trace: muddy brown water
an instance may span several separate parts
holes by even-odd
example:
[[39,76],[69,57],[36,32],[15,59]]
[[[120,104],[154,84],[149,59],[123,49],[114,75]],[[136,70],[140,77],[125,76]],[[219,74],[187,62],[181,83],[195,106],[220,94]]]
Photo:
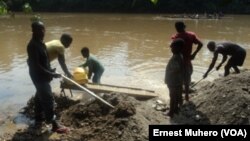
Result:
[[[105,72],[102,79],[102,83],[106,84],[144,88],[154,90],[163,95],[167,95],[167,88],[163,82],[165,69],[166,64],[171,55],[169,48],[170,40],[171,35],[175,33],[174,25],[175,21],[180,19],[170,19],[160,15],[146,14],[82,14],[58,13],[56,14],[46,13],[39,14],[44,21],[46,28],[45,42],[55,39],[59,39],[60,35],[65,32],[71,33],[74,39],[70,49],[66,49],[67,66],[72,70],[84,61],[80,54],[80,49],[85,46],[89,47],[91,51],[105,66]],[[30,21],[31,15],[16,14],[15,18],[0,17],[0,44],[1,48],[0,55],[0,120],[16,114],[18,110],[25,105],[28,100],[35,92],[34,87],[30,79],[26,62],[27,57],[26,50],[26,46],[31,37]],[[235,42],[241,45],[249,51],[250,49],[250,16],[231,15],[229,18],[218,20],[185,20],[188,30],[196,32],[198,36],[203,42],[205,46],[209,40],[214,40],[219,42],[224,41],[230,41]],[[201,79],[211,60],[212,54],[204,47],[199,53],[193,62],[194,68],[193,80],[197,81]],[[249,60],[250,56],[248,54],[243,68],[249,68],[250,64]],[[218,71],[208,76],[207,80],[212,80],[218,76]],[[56,67],[59,72],[62,72],[58,62],[54,61],[51,66]],[[52,82],[53,87],[59,87],[59,79]]]

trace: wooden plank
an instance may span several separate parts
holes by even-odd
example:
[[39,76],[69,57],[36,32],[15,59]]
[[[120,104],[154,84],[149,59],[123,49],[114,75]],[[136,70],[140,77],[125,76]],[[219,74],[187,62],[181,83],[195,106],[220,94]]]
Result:
[[[83,85],[83,86],[94,92],[99,93],[109,93],[113,92],[122,94],[126,94],[134,97],[141,98],[151,98],[159,96],[154,92],[155,91],[143,89],[137,88],[128,87],[118,86],[113,85],[101,84],[97,85],[92,83],[90,83]],[[72,84],[62,82],[61,84],[61,88],[68,89],[80,90],[79,89],[79,88]]]

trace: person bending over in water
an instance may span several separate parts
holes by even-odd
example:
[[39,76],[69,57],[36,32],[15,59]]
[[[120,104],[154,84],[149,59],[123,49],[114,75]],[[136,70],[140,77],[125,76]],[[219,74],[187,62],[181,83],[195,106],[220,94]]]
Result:
[[207,47],[210,51],[214,53],[214,55],[211,63],[207,71],[203,76],[203,78],[206,78],[208,74],[213,68],[215,64],[218,57],[218,54],[222,54],[223,56],[221,63],[216,67],[216,70],[219,70],[222,65],[227,59],[228,56],[231,56],[224,68],[225,69],[224,76],[230,75],[229,74],[231,66],[235,71],[236,73],[240,73],[240,71],[237,66],[242,66],[244,62],[246,55],[246,50],[240,46],[234,43],[226,42],[216,44],[214,41],[210,41],[207,45]]
[[104,68],[102,64],[99,60],[95,59],[97,58],[91,54],[90,53],[89,49],[88,47],[84,47],[81,49],[81,53],[83,57],[87,59],[85,63],[79,66],[80,67],[84,67],[82,68],[88,67],[89,71],[88,73],[88,77],[90,80],[92,76],[92,72],[94,75],[92,79],[92,82],[98,84],[102,83],[101,82],[101,78],[104,71]]

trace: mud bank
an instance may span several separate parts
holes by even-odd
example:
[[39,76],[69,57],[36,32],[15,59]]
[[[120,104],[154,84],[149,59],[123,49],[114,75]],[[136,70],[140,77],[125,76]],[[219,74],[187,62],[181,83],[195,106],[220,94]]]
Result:
[[212,82],[203,82],[197,86],[197,90],[196,93],[192,94],[191,102],[184,104],[179,115],[175,117],[175,122],[183,124],[228,124],[245,125],[250,123],[250,71],[246,71],[239,74],[231,74],[226,77],[216,79]]
[[[70,132],[67,134],[59,134],[53,133],[48,130],[50,127],[45,128],[47,129],[41,129],[41,133],[34,133],[31,128],[17,130],[14,134],[7,134],[3,135],[0,139],[11,140],[48,140],[53,141],[62,140],[77,141],[81,140],[85,141],[106,140],[110,140],[125,141],[123,140],[135,141],[148,140],[148,124],[162,124],[167,123],[167,119],[160,111],[156,111],[152,106],[155,100],[139,101],[132,97],[126,96],[119,94],[102,94],[101,96],[110,103],[116,107],[113,109],[105,105],[99,101],[92,98],[84,102],[80,101],[75,101],[70,99],[66,97],[56,97],[57,109],[56,109],[58,114],[57,116],[58,120],[66,126],[70,128]],[[33,119],[33,107],[34,103],[32,98],[28,103],[28,107],[24,108],[24,114]]]
[[[162,106],[156,105],[157,98],[143,101],[140,101],[134,98],[120,94],[101,94],[101,96],[115,107],[113,110],[99,101],[92,98],[84,101],[77,100],[72,100],[66,97],[56,97],[58,120],[72,130],[67,134],[58,134],[50,132],[50,127],[45,126],[45,130],[39,134],[32,132],[29,128],[19,129],[14,132],[10,132],[1,136],[0,135],[0,140],[12,140],[25,141],[30,140],[55,141],[62,140],[77,141],[81,140],[92,141],[98,140],[109,141],[117,140],[115,141],[141,141],[148,140],[148,125],[153,124],[236,124],[249,124],[250,120],[250,72],[248,71],[239,74],[231,74],[230,76],[217,79],[212,82],[202,82],[196,86],[197,91],[191,95],[190,102],[185,102],[178,115],[176,115],[171,119],[163,115],[163,110],[168,107],[158,108]],[[32,108],[34,104],[32,98],[24,110],[24,114],[32,119],[33,117],[33,112]],[[169,105],[167,102],[165,105]]]

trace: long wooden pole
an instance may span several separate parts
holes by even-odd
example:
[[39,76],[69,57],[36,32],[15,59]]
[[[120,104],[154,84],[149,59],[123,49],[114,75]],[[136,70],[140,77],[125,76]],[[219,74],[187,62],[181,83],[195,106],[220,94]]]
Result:
[[107,105],[112,108],[113,108],[115,107],[100,97],[98,96],[93,92],[84,87],[71,79],[63,75],[61,75],[61,76],[74,84],[89,94],[93,96],[99,100]]

